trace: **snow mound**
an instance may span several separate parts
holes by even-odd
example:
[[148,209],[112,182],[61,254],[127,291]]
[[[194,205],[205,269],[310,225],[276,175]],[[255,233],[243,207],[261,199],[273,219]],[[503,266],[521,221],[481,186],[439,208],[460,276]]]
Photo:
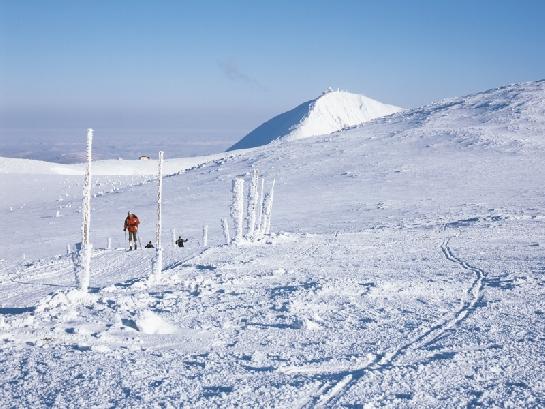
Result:
[[303,103],[289,111],[276,116],[255,129],[238,142],[229,148],[228,151],[254,147],[264,145],[278,139],[289,140],[297,140],[319,135],[327,134],[370,121],[374,119],[401,111],[401,108],[391,105],[385,104],[362,95],[341,91],[329,91],[317,98]]
[[146,334],[155,335],[155,334],[164,335],[168,335],[177,333],[178,329],[173,325],[168,322],[156,314],[148,310],[145,310],[136,321],[136,326],[138,330]]

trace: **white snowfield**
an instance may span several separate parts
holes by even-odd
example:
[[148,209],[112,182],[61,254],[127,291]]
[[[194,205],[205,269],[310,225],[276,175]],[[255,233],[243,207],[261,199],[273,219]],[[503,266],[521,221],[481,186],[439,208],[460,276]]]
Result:
[[[163,222],[164,268],[159,281],[149,279],[154,248],[127,252],[122,226],[128,209],[140,216],[142,243],[153,240],[157,192],[153,178],[145,176],[98,176],[93,186],[91,240],[94,246],[89,294],[76,291],[71,254],[66,256],[66,244],[80,240],[81,176],[46,174],[0,174],[0,191],[6,192],[0,205],[0,407],[140,407],[425,408],[494,407],[539,408],[545,406],[545,143],[545,80],[509,86],[402,112],[339,133],[273,144],[209,160],[163,179]],[[219,218],[229,217],[232,178],[243,174],[248,181],[254,166],[266,177],[266,189],[276,178],[270,235],[259,241],[225,246]],[[170,245],[172,228],[189,241],[183,249]],[[204,224],[208,225],[208,248],[199,244]],[[105,249],[108,237],[112,237],[113,249]]]
[[380,102],[362,95],[341,91],[334,91],[330,90],[315,99],[305,102],[291,110],[275,117],[259,126],[230,148],[229,151],[244,148],[249,148],[264,145],[276,140],[297,140],[319,135],[327,134],[365,123],[377,118],[401,111],[401,108]]
[[[9,174],[60,175],[83,175],[85,164],[61,164],[28,159],[12,158],[8,158],[0,157],[0,174]],[[151,159],[149,160],[102,160],[93,162],[93,174],[101,176],[120,176],[155,175],[157,171],[157,160]],[[165,161],[165,173],[171,174],[186,170],[203,164],[207,162],[224,158],[233,155],[224,153],[214,155],[195,157],[170,159]]]

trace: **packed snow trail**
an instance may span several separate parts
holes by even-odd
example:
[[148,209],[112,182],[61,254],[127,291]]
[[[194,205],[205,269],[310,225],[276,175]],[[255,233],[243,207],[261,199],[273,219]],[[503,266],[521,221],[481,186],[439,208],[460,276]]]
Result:
[[316,407],[321,408],[335,405],[338,401],[354,384],[358,382],[369,372],[387,370],[392,366],[396,359],[404,354],[409,350],[420,349],[434,342],[452,328],[461,323],[477,306],[483,295],[483,281],[487,274],[482,270],[469,264],[455,255],[449,245],[451,237],[447,237],[442,243],[440,247],[446,259],[473,273],[475,277],[470,287],[466,292],[468,299],[462,301],[462,305],[452,318],[444,320],[426,330],[421,334],[413,338],[408,342],[395,350],[376,355],[371,361],[362,367],[344,372],[322,374],[326,378],[340,378],[324,385],[305,407],[310,408]]
[[[6,269],[9,282],[0,283],[1,290],[4,295],[2,304],[15,308],[29,307],[56,290],[70,290],[76,286],[74,274],[73,254],[54,258],[32,261],[22,266]],[[151,269],[151,262],[154,256],[154,250],[142,249],[130,252],[125,249],[115,250],[95,250],[91,260],[91,278],[90,292],[98,292],[102,288],[129,280],[138,281],[148,277]],[[188,246],[183,249],[169,248],[166,254],[164,272],[184,264],[204,252],[199,249],[193,250]],[[182,254],[186,254],[182,259],[177,258]]]

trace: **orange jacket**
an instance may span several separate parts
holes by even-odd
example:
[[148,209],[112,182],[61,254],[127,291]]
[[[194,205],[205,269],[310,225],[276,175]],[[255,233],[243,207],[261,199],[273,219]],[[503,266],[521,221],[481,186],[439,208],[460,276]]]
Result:
[[132,214],[131,216],[127,216],[125,220],[124,226],[124,230],[128,229],[129,231],[133,233],[137,232],[138,228],[138,226],[140,223],[138,218],[136,215]]

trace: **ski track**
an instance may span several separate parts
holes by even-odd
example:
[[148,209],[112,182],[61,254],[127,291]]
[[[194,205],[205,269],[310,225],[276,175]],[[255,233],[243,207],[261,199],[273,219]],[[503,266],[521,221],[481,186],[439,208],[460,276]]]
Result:
[[[478,306],[483,296],[483,291],[487,273],[479,268],[472,265],[455,255],[449,245],[452,237],[448,237],[442,243],[440,248],[446,259],[461,266],[465,270],[474,273],[474,279],[466,294],[461,306],[452,318],[446,319],[431,327],[393,351],[377,354],[373,360],[359,368],[341,372],[329,372],[314,376],[315,379],[326,380],[325,384],[320,387],[317,394],[311,397],[310,401],[303,404],[301,408],[318,408],[331,407],[341,399],[349,390],[355,384],[371,371],[382,371],[391,368],[394,362],[408,351],[420,349],[431,344],[465,320]],[[443,230],[447,230],[444,225]]]
[[[20,266],[13,266],[4,270],[7,280],[3,285],[13,285],[20,289],[14,291],[3,300],[2,305],[17,306],[17,308],[25,304],[23,308],[34,308],[27,305],[29,297],[38,301],[56,291],[76,288],[73,259],[71,254],[54,261],[46,259],[37,260],[27,267]],[[123,286],[145,280],[149,275],[152,256],[151,252],[137,251],[130,254],[135,256],[131,262],[130,276],[120,278],[114,276],[108,277],[119,270],[119,265],[124,265],[129,254],[124,250],[100,250],[92,256],[92,270],[90,292],[99,292],[104,288],[110,285]],[[180,261],[172,261],[163,267],[163,272],[174,269],[201,255],[208,249],[194,251]],[[29,287],[29,291],[21,291],[19,286]]]

